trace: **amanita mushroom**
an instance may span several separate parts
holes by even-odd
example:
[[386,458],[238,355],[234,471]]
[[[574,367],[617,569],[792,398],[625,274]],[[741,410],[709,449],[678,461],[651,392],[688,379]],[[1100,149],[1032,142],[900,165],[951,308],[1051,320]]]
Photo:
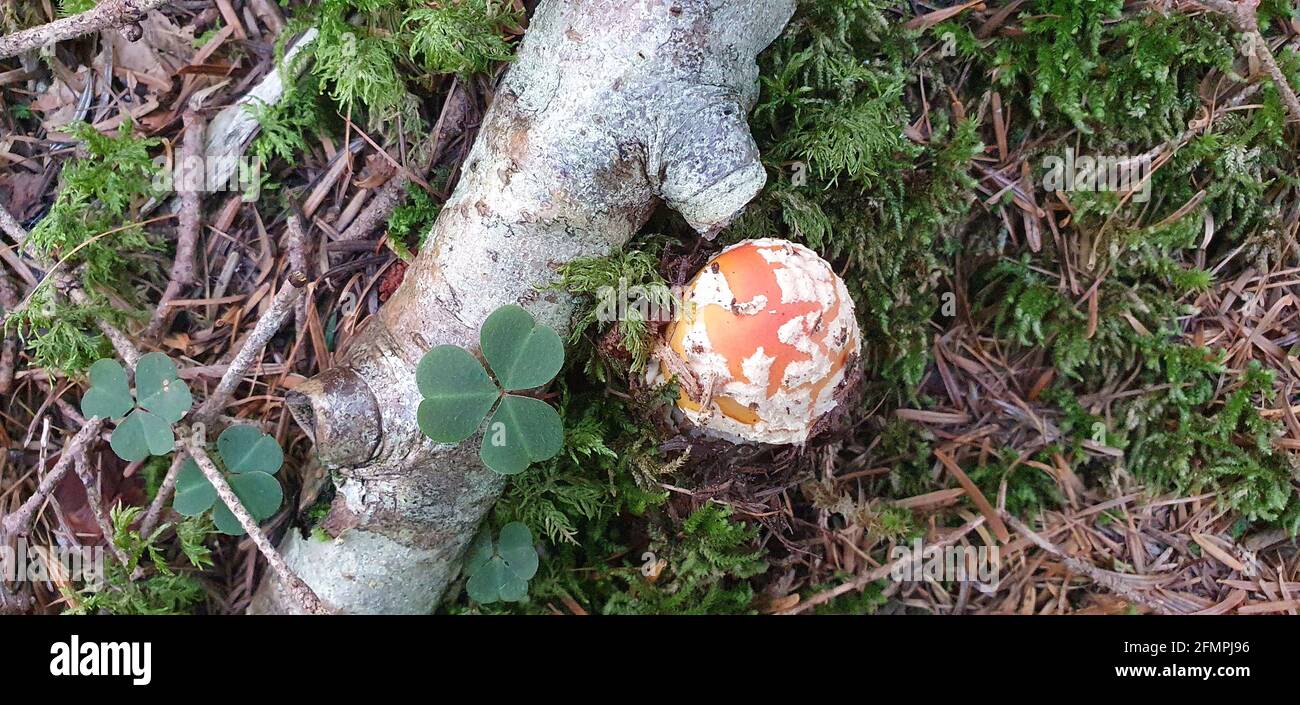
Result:
[[688,421],[707,433],[729,439],[774,444],[803,443],[818,420],[837,405],[836,393],[860,347],[860,334],[851,299],[841,278],[812,249],[776,238],[738,242],[712,258],[684,291],[679,318],[666,330],[667,349],[661,349],[659,374],[681,378],[683,390],[676,404]]

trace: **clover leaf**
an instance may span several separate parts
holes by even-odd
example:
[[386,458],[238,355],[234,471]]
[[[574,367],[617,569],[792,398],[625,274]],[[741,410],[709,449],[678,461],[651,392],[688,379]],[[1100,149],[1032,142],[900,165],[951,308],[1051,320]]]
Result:
[[417,383],[424,398],[417,409],[417,419],[420,427],[427,436],[440,443],[458,443],[472,435],[501,396],[501,391],[489,377],[480,362],[464,349],[450,345],[443,345],[434,348],[422,358],[417,367]]
[[275,474],[283,464],[283,452],[274,438],[262,432],[254,426],[241,424],[228,427],[219,437],[217,441],[218,450],[229,472],[238,473],[258,471],[271,475]]
[[470,598],[482,604],[488,604],[499,601],[508,602],[519,602],[527,596],[528,582],[537,572],[539,564],[538,555],[533,543],[532,533],[524,523],[513,522],[503,527],[495,543],[487,533],[479,533],[466,556],[465,570],[469,578],[465,587]]
[[111,359],[99,359],[89,369],[90,387],[83,396],[81,402],[82,413],[89,417],[97,417],[119,421],[110,438],[110,446],[119,457],[130,462],[142,460],[152,455],[164,455],[174,450],[175,440],[172,425],[180,421],[194,402],[188,385],[180,379],[175,363],[163,353],[148,353],[138,360],[135,372],[135,398],[132,394],[125,367]]
[[211,508],[217,499],[216,490],[206,478],[197,464],[192,458],[187,458],[177,474],[175,492],[172,503],[173,509],[183,516],[190,517],[197,516]]
[[[235,425],[226,429],[217,440],[217,454],[226,470],[225,478],[238,499],[255,521],[260,523],[278,512],[283,500],[283,489],[273,476],[283,464],[283,452],[272,437],[249,425]],[[211,509],[214,523],[220,532],[234,536],[244,535],[245,531],[225,502],[219,501],[216,491],[193,459],[187,459],[178,474],[172,506],[180,514],[188,517],[197,516]]]
[[532,315],[515,304],[496,309],[485,321],[480,332],[480,347],[496,381],[477,358],[458,346],[444,345],[433,348],[421,359],[416,371],[417,385],[423,398],[417,410],[417,421],[423,433],[438,443],[460,443],[474,434],[488,414],[492,413],[479,455],[486,466],[500,474],[516,474],[533,463],[549,459],[559,452],[563,441],[563,423],[554,408],[539,399],[507,393],[546,385],[560,371],[564,360],[564,346],[555,330],[537,324]]
[[502,400],[489,422],[480,453],[484,464],[502,474],[516,474],[527,468],[531,463],[548,459],[558,454],[563,442],[563,424],[558,414],[551,406],[538,399],[507,394]]

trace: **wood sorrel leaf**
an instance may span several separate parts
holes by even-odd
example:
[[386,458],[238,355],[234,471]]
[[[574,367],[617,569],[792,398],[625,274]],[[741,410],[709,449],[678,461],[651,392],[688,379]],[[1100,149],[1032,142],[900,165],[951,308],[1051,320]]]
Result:
[[191,457],[184,461],[177,476],[174,499],[172,503],[173,509],[183,516],[190,517],[199,515],[211,508],[216,501],[217,494],[215,489],[203,474],[197,464]]
[[137,408],[127,416],[115,429],[110,440],[110,447],[122,460],[133,461],[142,460],[150,455],[164,455],[174,450],[175,438],[170,425],[164,419],[149,411]]
[[90,387],[82,397],[81,406],[82,413],[87,417],[97,416],[107,419],[115,419],[124,416],[134,406],[125,369],[116,361],[109,359],[102,359],[95,362],[89,369]]
[[177,423],[192,406],[192,396],[188,385],[179,378],[175,363],[163,353],[149,353],[141,357],[136,367],[136,383],[137,395],[140,406],[153,412],[169,423]]

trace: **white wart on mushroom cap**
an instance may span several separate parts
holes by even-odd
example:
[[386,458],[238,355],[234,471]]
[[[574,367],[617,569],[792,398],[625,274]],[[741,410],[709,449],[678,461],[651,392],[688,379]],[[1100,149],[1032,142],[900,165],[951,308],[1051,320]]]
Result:
[[[762,239],[739,242],[716,255],[690,283],[684,295],[680,316],[666,333],[669,347],[694,375],[702,390],[714,390],[707,408],[683,391],[677,405],[694,426],[724,438],[774,444],[803,443],[818,419],[836,406],[835,391],[844,379],[847,365],[859,350],[860,336],[852,301],[841,278],[813,250],[784,240]],[[660,372],[670,375],[668,364]]]

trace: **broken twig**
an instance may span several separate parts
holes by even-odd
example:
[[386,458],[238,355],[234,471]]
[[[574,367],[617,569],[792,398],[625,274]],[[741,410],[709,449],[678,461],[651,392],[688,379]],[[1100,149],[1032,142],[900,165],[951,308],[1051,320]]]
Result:
[[89,443],[97,439],[104,420],[99,417],[93,417],[65,444],[59,459],[51,470],[43,477],[36,490],[17,510],[0,521],[0,534],[7,536],[25,536],[30,530],[31,524],[38,510],[72,466],[78,454],[85,451]]
[[269,310],[261,317],[230,364],[214,391],[195,415],[195,420],[201,423],[208,423],[224,410],[244,375],[256,360],[260,359],[266,345],[293,312],[307,282],[306,277],[299,271],[289,273],[288,280],[273,300]]
[[230,486],[205,451],[205,429],[203,423],[195,423],[191,434],[184,439],[185,448],[216,491],[218,496],[227,506],[256,546],[266,558],[270,566],[287,589],[303,606],[308,613],[322,614],[327,612],[312,589],[292,571],[244,507]]
[[0,60],[62,41],[72,39],[106,29],[131,25],[139,22],[146,13],[166,4],[166,0],[106,0],[90,10],[42,25],[0,37]]
[[171,313],[170,302],[196,280],[194,259],[195,249],[202,223],[201,212],[204,175],[204,145],[206,122],[203,117],[192,110],[184,114],[185,129],[179,156],[179,165],[176,189],[180,196],[180,207],[178,215],[176,251],[167,286],[148,326],[144,332],[145,337],[152,336],[162,330]]

